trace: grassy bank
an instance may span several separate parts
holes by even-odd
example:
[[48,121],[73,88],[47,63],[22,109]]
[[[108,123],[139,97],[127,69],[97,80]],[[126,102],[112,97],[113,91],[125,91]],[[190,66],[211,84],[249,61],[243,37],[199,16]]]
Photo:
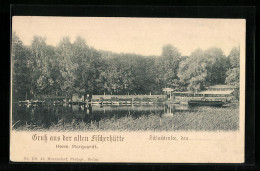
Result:
[[26,124],[16,128],[16,130],[31,131],[35,130],[40,131],[105,131],[219,131],[231,131],[238,130],[239,126],[239,110],[230,108],[210,108],[205,110],[199,110],[192,112],[175,112],[174,114],[162,115],[155,114],[153,113],[149,115],[143,115],[138,117],[134,117],[130,115],[118,118],[104,118],[98,121],[92,121],[86,122],[82,121],[78,121],[74,119],[70,122],[66,122],[61,118],[57,123],[53,123],[50,127],[46,128],[42,125],[30,125]]

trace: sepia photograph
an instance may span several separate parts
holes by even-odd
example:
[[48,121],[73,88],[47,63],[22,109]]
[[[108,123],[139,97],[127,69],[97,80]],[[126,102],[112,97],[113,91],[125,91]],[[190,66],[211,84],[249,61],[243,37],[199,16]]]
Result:
[[[112,142],[127,141],[123,134],[131,136],[148,133],[147,139],[154,142],[160,141],[203,140],[209,144],[215,140],[202,135],[214,133],[221,135],[231,134],[235,141],[243,139],[244,124],[245,52],[245,19],[167,18],[87,17],[52,17],[30,16],[13,16],[12,20],[11,57],[11,144],[17,144],[23,141],[21,136],[16,140],[12,139],[12,134],[22,135],[26,133],[38,132],[30,135],[30,141],[36,142],[43,141],[85,141],[100,142],[108,141]],[[195,154],[193,159],[180,161],[174,158],[169,158],[164,162],[215,162],[210,157],[204,156],[203,160],[196,159]],[[100,133],[89,137],[80,135],[66,137],[62,135],[54,137],[44,134],[55,133],[86,133]],[[243,162],[243,141],[235,153],[241,154],[233,162]],[[158,158],[138,160],[129,157],[121,160],[123,161],[164,161]],[[55,144],[55,148],[82,148],[84,146]],[[87,160],[73,159],[67,159],[63,156],[59,161],[82,162]],[[110,161],[106,159],[88,159],[89,162]],[[189,137],[189,132],[193,135],[201,135],[200,138]],[[103,137],[102,133],[111,133],[116,134]],[[227,148],[220,148],[222,153],[227,152]],[[121,161],[112,156],[111,161]],[[20,160],[24,161],[29,160],[24,156]],[[47,161],[58,161],[53,157]],[[130,146],[125,145],[124,150]],[[217,147],[214,141],[213,146]]]
[[[234,21],[198,19],[146,19],[124,18],[78,18],[54,17],[15,17],[12,38],[12,102],[13,106],[12,121],[12,130],[45,130],[64,131],[68,130],[103,131],[111,130],[118,131],[136,131],[140,130],[165,131],[184,131],[188,130],[205,131],[223,130],[228,131],[235,131],[239,129],[239,105],[240,61],[239,32],[233,29],[239,29],[240,22]],[[208,34],[199,34],[206,31]]]

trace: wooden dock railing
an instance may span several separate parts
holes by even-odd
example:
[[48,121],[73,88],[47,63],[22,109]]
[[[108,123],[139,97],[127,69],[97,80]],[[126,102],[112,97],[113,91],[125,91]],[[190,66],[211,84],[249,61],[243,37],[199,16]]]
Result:
[[159,98],[160,99],[165,98],[165,95],[92,95],[92,99],[94,100],[101,99],[115,99],[113,98],[122,99],[128,99],[137,98],[144,99],[148,98],[151,99],[155,99]]

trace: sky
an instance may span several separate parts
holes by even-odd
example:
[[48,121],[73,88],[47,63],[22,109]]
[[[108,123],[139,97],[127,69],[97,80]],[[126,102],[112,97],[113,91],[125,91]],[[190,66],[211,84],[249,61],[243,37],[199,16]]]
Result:
[[142,55],[161,55],[163,45],[170,44],[178,48],[182,55],[188,55],[196,49],[200,48],[204,50],[211,47],[217,47],[222,49],[225,55],[228,55],[230,51],[233,47],[238,46],[245,40],[245,20],[241,19],[209,19],[153,18],[142,18],[108,17],[49,17],[27,16],[14,16],[12,20],[12,28],[25,45],[30,45],[34,35],[46,37],[46,44],[57,46],[60,40],[65,36],[69,36],[72,42],[79,36],[85,39],[88,45],[94,48],[102,50],[106,50],[119,53],[134,53]]

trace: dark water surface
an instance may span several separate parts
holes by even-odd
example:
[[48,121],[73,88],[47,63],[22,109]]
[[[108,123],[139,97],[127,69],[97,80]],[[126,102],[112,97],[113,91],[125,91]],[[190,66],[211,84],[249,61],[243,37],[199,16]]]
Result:
[[199,114],[204,111],[205,112],[210,111],[212,113],[205,117],[211,118],[215,114],[211,111],[216,111],[225,113],[230,113],[229,110],[233,111],[232,107],[225,108],[203,107],[192,107],[192,108],[187,105],[165,105],[161,104],[140,106],[128,106],[124,105],[120,106],[93,106],[64,105],[36,105],[38,106],[30,105],[23,105],[13,104],[12,123],[14,129],[18,129],[25,125],[31,125],[40,126],[47,129],[52,125],[58,124],[58,122],[62,119],[64,123],[70,123],[74,120],[75,121],[87,123],[94,122],[98,122],[103,119],[111,119],[116,120],[126,116],[131,116],[131,118],[136,119],[140,117],[145,117],[149,118],[150,115],[157,116],[160,118],[167,120],[171,119],[178,120],[178,122],[182,122],[182,119],[186,119],[195,120],[191,118],[194,118],[203,117]]

